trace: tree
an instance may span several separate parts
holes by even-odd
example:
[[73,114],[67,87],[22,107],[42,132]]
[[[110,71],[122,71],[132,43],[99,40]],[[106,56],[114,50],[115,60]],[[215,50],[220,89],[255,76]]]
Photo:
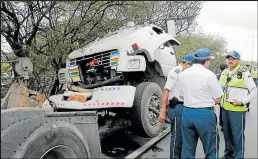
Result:
[[183,56],[188,53],[194,53],[197,49],[202,48],[209,48],[211,51],[211,53],[216,59],[212,61],[210,68],[213,69],[217,68],[218,70],[220,64],[225,62],[225,59],[223,55],[226,49],[227,44],[224,38],[221,37],[216,35],[211,35],[197,34],[193,34],[191,35],[182,35],[178,37],[178,39],[181,43],[181,45],[176,48],[178,60],[180,62],[182,62]]
[[43,23],[45,18],[47,17],[47,13],[52,10],[56,3],[57,2],[51,1],[52,2],[43,1],[45,2],[35,1],[16,2],[12,1],[2,1],[1,4],[1,35],[4,36],[6,40],[9,44],[13,51],[16,56],[21,57],[28,57],[28,53],[27,46],[30,46],[38,31],[43,30],[46,25]]
[[167,29],[167,28],[166,24],[168,20],[174,20],[177,28],[177,35],[178,35],[183,32],[188,31],[193,28],[190,27],[197,25],[195,21],[199,14],[201,9],[204,2],[205,1],[141,1],[143,2],[136,1],[138,2],[132,4],[127,7],[121,8],[124,10],[120,10],[118,9],[113,13],[117,16],[113,17],[120,20],[128,21],[132,20],[133,21],[137,24],[149,23],[150,24],[155,24],[165,29]]

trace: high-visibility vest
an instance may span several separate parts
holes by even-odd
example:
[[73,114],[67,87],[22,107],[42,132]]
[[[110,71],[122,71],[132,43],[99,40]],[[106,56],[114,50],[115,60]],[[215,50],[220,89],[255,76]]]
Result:
[[257,67],[253,66],[251,72],[252,79],[253,78],[257,78]]
[[[247,70],[243,68],[239,67],[241,66],[239,64],[233,71],[233,76],[231,76],[231,79],[228,83],[227,80],[228,76],[229,78],[229,72],[230,72],[229,68],[225,69],[222,73],[219,81],[222,87],[224,88],[226,86],[226,88],[229,87],[234,87],[243,89],[247,89],[246,85],[244,83],[244,77]],[[234,111],[238,111],[243,112],[241,111],[246,111],[248,110],[247,105],[241,106],[236,106],[226,101],[226,96],[228,96],[228,91],[229,90],[225,89],[223,91],[223,95],[221,101],[221,105],[225,110]],[[237,78],[237,72],[240,72],[238,71],[242,72],[242,78]],[[226,85],[227,84],[227,87]]]

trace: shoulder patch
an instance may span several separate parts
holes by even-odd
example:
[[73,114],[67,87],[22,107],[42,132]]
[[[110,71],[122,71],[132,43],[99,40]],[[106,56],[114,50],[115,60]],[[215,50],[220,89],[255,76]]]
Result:
[[178,68],[173,71],[176,72],[178,74],[180,71],[180,69]]

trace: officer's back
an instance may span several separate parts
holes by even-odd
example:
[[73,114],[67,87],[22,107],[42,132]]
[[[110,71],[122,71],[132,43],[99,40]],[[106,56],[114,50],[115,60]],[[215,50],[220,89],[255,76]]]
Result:
[[211,63],[211,60],[215,58],[210,54],[210,50],[205,48],[196,50],[194,55],[196,59],[196,64],[181,73],[179,77],[179,82],[184,100],[184,107],[183,111],[182,116],[181,132],[183,141],[182,150],[182,158],[195,158],[196,144],[197,146],[198,138],[200,137],[203,147],[205,155],[205,158],[218,158],[218,138],[216,128],[216,117],[213,111],[215,104],[219,102],[222,95],[222,91],[220,85],[216,76],[212,71],[208,70]]
[[[181,76],[180,77],[180,81],[185,84],[182,86],[184,91],[184,105],[194,107],[194,106],[199,107],[205,106],[204,107],[215,105],[214,104],[214,100],[210,97],[214,96],[210,90],[210,87],[216,83],[219,85],[218,79],[217,81],[214,79],[217,79],[216,75],[211,71],[200,64],[193,64],[193,66],[182,72]],[[217,91],[220,92],[220,90]]]

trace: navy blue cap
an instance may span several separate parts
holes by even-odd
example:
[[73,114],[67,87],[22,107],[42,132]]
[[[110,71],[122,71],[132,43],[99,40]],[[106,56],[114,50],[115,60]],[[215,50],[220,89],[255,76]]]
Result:
[[196,59],[203,59],[204,60],[215,59],[215,57],[213,56],[211,56],[210,51],[210,49],[206,48],[199,48],[201,49],[197,49],[194,54],[194,55]]
[[227,56],[226,54],[226,58],[232,57],[236,59],[240,59],[240,54],[236,51],[232,50],[234,51],[231,51]]
[[183,59],[184,62],[189,62],[187,63],[193,64],[195,57],[194,58],[193,54],[186,54]]

